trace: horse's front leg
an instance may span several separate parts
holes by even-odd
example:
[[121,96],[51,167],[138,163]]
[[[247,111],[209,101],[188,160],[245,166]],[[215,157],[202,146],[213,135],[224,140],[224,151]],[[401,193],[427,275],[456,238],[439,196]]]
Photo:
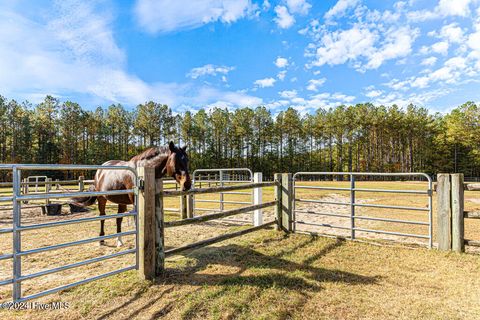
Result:
[[[105,209],[106,211],[106,205],[107,201],[104,197],[100,196],[99,198],[98,196],[98,202],[99,214],[100,216],[104,216],[106,214]],[[100,236],[104,236],[105,235],[104,228],[104,224],[105,220],[100,220]],[[100,240],[99,244],[102,245],[106,244],[104,240]]]
[[[123,204],[119,204],[118,207],[118,213],[123,213],[127,212],[127,205]],[[121,226],[123,218],[121,217],[116,219],[117,229],[117,233],[121,233]],[[117,239],[117,247],[121,247],[124,244],[121,238],[121,236],[120,235]]]

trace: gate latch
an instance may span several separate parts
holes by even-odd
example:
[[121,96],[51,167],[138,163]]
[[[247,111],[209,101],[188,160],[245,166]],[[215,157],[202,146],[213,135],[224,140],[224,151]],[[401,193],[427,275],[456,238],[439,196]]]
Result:
[[145,183],[143,178],[139,178],[138,183],[138,189],[142,191],[144,190],[145,184]]

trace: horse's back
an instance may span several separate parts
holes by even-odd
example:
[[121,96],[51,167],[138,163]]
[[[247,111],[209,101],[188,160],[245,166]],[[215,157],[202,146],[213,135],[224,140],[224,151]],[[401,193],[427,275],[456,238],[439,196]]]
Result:
[[[132,171],[123,169],[98,169],[95,175],[95,183],[97,191],[103,191],[118,190],[131,189],[134,185],[135,176]],[[102,166],[130,166],[129,162],[120,160],[111,160],[102,164]]]

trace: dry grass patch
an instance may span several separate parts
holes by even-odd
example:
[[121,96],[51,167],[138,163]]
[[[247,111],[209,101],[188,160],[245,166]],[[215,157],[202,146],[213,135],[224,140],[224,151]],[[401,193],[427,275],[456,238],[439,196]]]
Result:
[[167,260],[167,270],[165,276],[152,283],[138,280],[134,272],[129,272],[47,297],[44,301],[65,301],[70,303],[70,309],[51,311],[29,311],[8,313],[8,318],[23,319],[42,319],[46,317],[60,319],[282,319],[476,319],[480,316],[480,278],[472,276],[480,272],[480,256],[448,254],[426,249],[410,249],[402,247],[381,247],[360,243],[299,235],[289,236],[267,230],[261,232],[187,253],[183,256],[176,256]]

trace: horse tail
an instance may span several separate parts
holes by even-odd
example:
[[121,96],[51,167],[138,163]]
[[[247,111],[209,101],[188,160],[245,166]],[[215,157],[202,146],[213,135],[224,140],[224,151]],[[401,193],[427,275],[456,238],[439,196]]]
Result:
[[[77,205],[81,207],[84,207],[92,205],[96,202],[97,198],[97,196],[88,196],[86,197],[80,197],[72,198],[73,201],[75,201],[71,204]],[[96,191],[94,185],[90,185],[89,190],[87,191],[91,192]]]

